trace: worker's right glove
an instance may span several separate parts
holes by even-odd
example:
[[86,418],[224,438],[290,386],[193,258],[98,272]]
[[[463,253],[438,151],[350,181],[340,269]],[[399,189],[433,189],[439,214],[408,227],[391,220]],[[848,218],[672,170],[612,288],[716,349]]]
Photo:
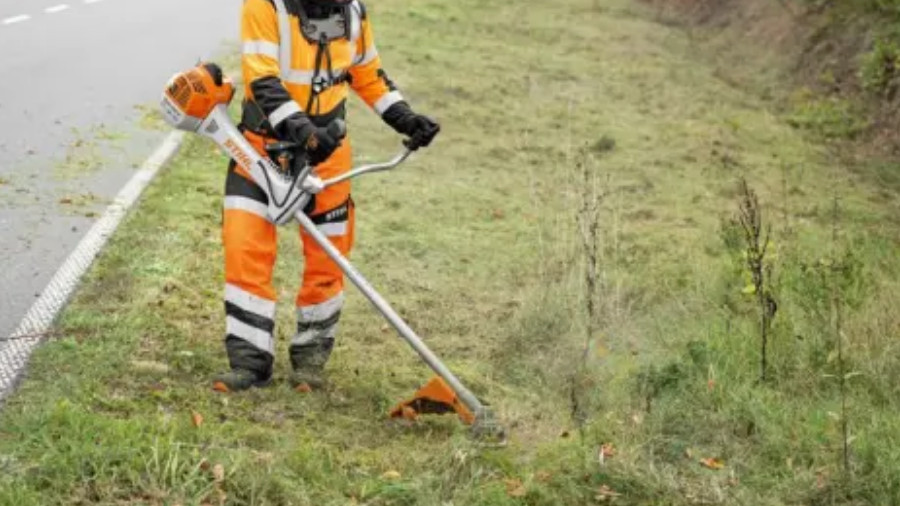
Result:
[[315,131],[308,137],[304,145],[307,156],[311,165],[315,166],[323,162],[329,158],[340,145],[340,144],[345,135],[337,131],[331,124],[327,127],[315,127]]

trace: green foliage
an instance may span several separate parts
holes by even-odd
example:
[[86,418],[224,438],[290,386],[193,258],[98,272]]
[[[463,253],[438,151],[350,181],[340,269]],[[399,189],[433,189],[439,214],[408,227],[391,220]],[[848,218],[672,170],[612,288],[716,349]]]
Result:
[[[900,1],[896,0],[868,0],[869,8],[874,11],[887,17],[893,17],[894,21],[900,19]],[[846,4],[857,5],[859,4],[854,0],[844,0]]]
[[863,56],[860,72],[861,81],[865,89],[879,96],[890,100],[895,96],[900,84],[900,42],[895,38],[882,37],[876,40],[871,51]]
[[867,126],[867,122],[852,101],[833,96],[829,97],[817,97],[802,93],[788,119],[788,123],[794,127],[806,130],[828,139],[853,139],[863,132]]

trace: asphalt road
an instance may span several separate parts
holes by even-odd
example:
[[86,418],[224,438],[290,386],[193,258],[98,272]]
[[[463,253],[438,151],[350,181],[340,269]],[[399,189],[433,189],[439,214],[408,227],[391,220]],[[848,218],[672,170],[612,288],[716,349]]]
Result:
[[169,76],[204,59],[216,58],[235,46],[238,37],[240,0],[0,0],[0,149],[0,338],[9,335],[66,257],[115,194],[167,133],[163,130],[142,128],[148,106],[154,106]]

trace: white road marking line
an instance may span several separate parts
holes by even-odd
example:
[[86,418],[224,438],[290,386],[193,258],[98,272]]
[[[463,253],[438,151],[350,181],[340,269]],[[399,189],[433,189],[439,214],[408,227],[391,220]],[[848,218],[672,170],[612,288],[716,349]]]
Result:
[[2,20],[2,25],[8,25],[29,20],[31,16],[27,15],[19,15],[7,18]]
[[48,14],[52,14],[60,12],[69,9],[69,5],[65,4],[61,4],[53,6],[44,9],[44,12]]
[[87,4],[91,4],[96,3],[102,1],[100,0],[84,0],[84,3]]
[[32,351],[43,341],[59,313],[64,307],[77,286],[81,276],[85,273],[128,211],[161,168],[174,157],[184,138],[184,132],[173,132],[145,162],[142,167],[121,190],[113,202],[89,230],[53,277],[47,286],[26,314],[18,327],[7,340],[0,340],[0,405],[6,396],[10,394],[22,376]]

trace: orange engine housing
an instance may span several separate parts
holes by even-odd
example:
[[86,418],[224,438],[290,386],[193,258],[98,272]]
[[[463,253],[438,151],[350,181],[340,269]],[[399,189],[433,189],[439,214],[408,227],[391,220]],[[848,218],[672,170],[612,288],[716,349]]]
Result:
[[[202,63],[194,68],[174,76],[166,88],[165,93],[173,105],[177,106],[184,115],[202,120],[208,116],[216,106],[229,104],[233,98],[235,89],[232,82],[229,78],[224,76],[217,66],[206,63]],[[213,76],[214,71],[219,76]]]

